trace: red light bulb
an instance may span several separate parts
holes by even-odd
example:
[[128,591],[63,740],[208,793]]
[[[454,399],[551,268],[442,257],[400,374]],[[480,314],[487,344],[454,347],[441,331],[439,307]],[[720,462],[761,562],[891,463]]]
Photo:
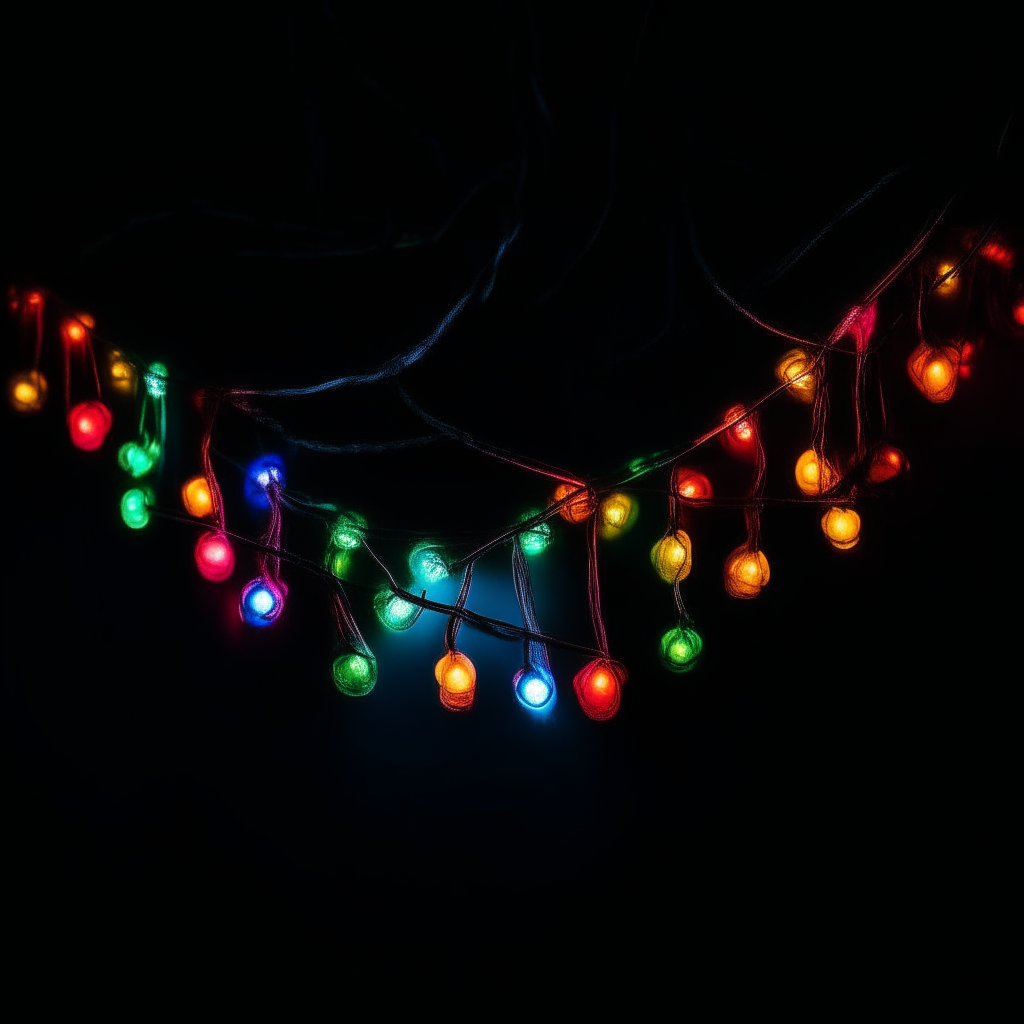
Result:
[[112,417],[106,406],[101,401],[85,401],[73,407],[68,416],[69,429],[73,444],[81,450],[90,451],[100,449],[112,424]]
[[203,534],[196,545],[194,553],[196,565],[199,572],[205,579],[215,582],[224,581],[230,577],[234,568],[234,553],[228,538],[223,533]]
[[757,440],[755,423],[752,416],[743,416],[744,406],[738,405],[730,408],[724,418],[724,422],[728,423],[737,417],[741,417],[720,434],[722,443],[726,450],[736,458],[753,461],[757,454]]
[[618,711],[621,701],[621,689],[628,676],[625,666],[609,659],[599,658],[588,663],[574,678],[573,685],[577,698],[584,713],[593,720],[606,720],[612,718]]

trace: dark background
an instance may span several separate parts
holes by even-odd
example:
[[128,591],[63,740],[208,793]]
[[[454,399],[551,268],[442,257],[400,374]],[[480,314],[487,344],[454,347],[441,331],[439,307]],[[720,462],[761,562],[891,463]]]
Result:
[[[418,946],[454,985],[473,952],[510,942],[509,977],[561,976],[581,950],[600,979],[631,949],[655,948],[682,982],[693,950],[736,969],[781,955],[774,983],[794,1012],[811,1012],[805,974],[827,981],[834,1006],[851,1005],[892,983],[908,1007],[923,999],[994,1010],[1009,961],[996,937],[1019,918],[1019,894],[1008,873],[1019,817],[1017,610],[1020,337],[1006,325],[1015,280],[979,269],[973,307],[931,321],[938,334],[966,321],[985,345],[953,402],[929,406],[906,380],[912,317],[893,330],[882,352],[892,435],[913,471],[890,496],[865,501],[863,542],[848,554],[829,550],[813,507],[768,508],[763,541],[773,576],[759,601],[735,602],[721,593],[720,562],[744,538],[741,513],[724,508],[692,514],[695,562],[685,595],[707,645],[698,670],[675,678],[658,667],[655,643],[674,618],[671,594],[651,573],[646,551],[664,528],[664,475],[644,479],[637,527],[602,553],[604,606],[612,652],[631,669],[621,713],[609,724],[587,721],[570,691],[580,655],[553,652],[560,702],[547,722],[532,721],[510,694],[520,649],[463,629],[459,641],[479,667],[478,705],[466,716],[441,710],[432,673],[445,623],[428,614],[409,635],[383,637],[369,607],[379,576],[357,559],[348,593],[381,666],[377,689],[361,702],[340,697],[329,680],[333,628],[320,584],[286,568],[290,594],[282,621],[258,635],[237,622],[237,588],[255,569],[243,551],[231,584],[209,585],[192,568],[193,528],[162,519],[130,534],[116,512],[125,481],[112,454],[133,432],[133,406],[115,399],[112,440],[94,456],[71,448],[61,415],[56,336],[48,337],[49,406],[36,418],[5,414],[5,918],[18,947],[15,975],[33,984],[60,964],[63,981],[36,989],[40,1008],[73,992],[117,1004],[133,979],[258,976],[249,994],[295,993],[295,969],[348,986],[383,947]],[[168,455],[158,499],[173,509],[179,483],[198,471],[199,420],[188,399],[198,385],[292,387],[372,367],[427,336],[518,227],[487,302],[473,302],[446,338],[400,380],[426,411],[488,441],[594,479],[703,433],[731,404],[763,395],[785,342],[748,325],[711,292],[693,256],[690,231],[726,289],[782,327],[821,339],[954,196],[926,260],[962,254],[963,231],[992,224],[1019,247],[1020,136],[1005,25],[982,14],[904,30],[873,17],[832,30],[786,14],[695,14],[662,6],[325,5],[12,7],[4,14],[4,282],[38,286],[96,317],[98,339],[170,368]],[[316,455],[227,410],[213,440],[231,528],[255,537],[237,468],[262,450],[284,455],[290,488],[365,514],[387,559],[398,567],[413,535],[444,537],[458,551],[547,501],[545,482],[447,442],[384,454]],[[263,406],[293,434],[342,445],[428,434],[388,384]],[[542,625],[572,642],[588,644],[583,533],[559,522],[553,547],[532,565]],[[764,410],[769,496],[795,498],[791,465],[808,443],[809,410],[777,399]],[[469,605],[517,622],[506,548],[480,562]],[[285,546],[316,560],[324,548],[319,522],[285,517]],[[898,174],[787,271],[788,257],[891,171]],[[711,447],[695,461],[739,496],[747,479]],[[886,324],[913,309],[914,289],[902,280],[882,300]],[[839,367],[835,425],[845,431],[846,381]],[[5,370],[24,365],[8,325]]]

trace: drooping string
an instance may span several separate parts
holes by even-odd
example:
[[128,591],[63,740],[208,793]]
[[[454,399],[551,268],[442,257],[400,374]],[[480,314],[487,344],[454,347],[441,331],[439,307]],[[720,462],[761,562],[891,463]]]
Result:
[[598,525],[596,516],[591,516],[587,524],[588,566],[588,607],[596,643],[604,658],[610,658],[607,636],[601,608],[598,557]]

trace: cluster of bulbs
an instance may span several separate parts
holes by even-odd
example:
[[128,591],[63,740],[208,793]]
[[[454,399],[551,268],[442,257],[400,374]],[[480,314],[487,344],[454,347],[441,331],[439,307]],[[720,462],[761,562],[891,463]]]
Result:
[[[152,487],[145,482],[160,469],[165,441],[167,368],[155,362],[143,370],[117,350],[110,352],[104,386],[121,395],[142,394],[139,436],[118,449],[118,463],[132,480],[120,503],[122,519],[132,530],[145,527],[156,504]],[[86,452],[101,450],[113,424],[92,347],[93,317],[80,312],[61,321],[67,423],[72,444]],[[623,535],[636,523],[638,509],[634,498],[618,490],[600,494],[582,481],[561,483],[552,494],[549,507],[522,515],[513,540],[525,557],[543,554],[553,537],[549,520],[556,514],[570,524],[586,524],[605,542]],[[181,503],[189,516],[204,527],[193,549],[199,575],[215,584],[231,579],[235,568],[235,551],[225,526],[223,500],[204,447],[205,471],[181,485]],[[802,452],[793,471],[799,492],[824,504],[820,527],[833,548],[845,552],[860,542],[861,519],[843,482],[844,474],[816,445]],[[971,343],[929,344],[922,339],[906,359],[908,378],[930,403],[948,402],[970,370]],[[47,401],[48,383],[39,368],[45,299],[42,291],[10,292],[10,308],[21,320],[23,335],[36,334],[34,368],[13,375],[8,388],[9,402],[18,413],[38,413]],[[576,675],[572,684],[581,709],[592,719],[603,720],[616,715],[628,673],[602,646],[602,656],[589,661]],[[282,614],[287,592],[277,570],[278,558],[263,554],[260,574],[241,587],[238,613],[247,624],[261,628],[272,625]],[[285,486],[285,465],[280,458],[266,454],[248,466],[244,493],[251,506],[269,512],[271,524],[262,550],[272,552],[279,536],[280,506]],[[770,580],[769,562],[752,535],[723,561],[725,592],[738,599],[755,599]],[[442,706],[463,711],[473,705],[478,677],[474,664],[451,643],[433,669]],[[372,691],[377,679],[377,661],[363,643],[348,637],[334,657],[331,674],[339,691],[360,697]],[[799,403],[813,404],[820,384],[821,359],[802,346],[785,351],[775,366],[779,389]],[[670,529],[650,548],[650,560],[658,578],[676,587],[691,573],[694,545],[673,511]],[[736,405],[706,438],[717,437],[723,449],[734,459],[753,462],[763,455],[757,417],[751,408]],[[349,511],[338,515],[331,527],[323,565],[332,578],[346,579],[354,552],[366,543],[368,524],[361,516]],[[541,644],[511,680],[516,701],[532,712],[547,712],[554,704],[556,688]],[[671,672],[686,672],[696,664],[704,644],[699,633],[681,610],[679,624],[665,632],[658,645],[662,664]],[[424,608],[413,593],[386,585],[374,596],[373,609],[381,625],[399,633],[415,625]],[[860,478],[876,486],[907,472],[907,457],[890,443],[878,443],[856,467]],[[697,505],[715,498],[710,478],[692,466],[675,463],[670,476],[670,502]],[[416,584],[426,588],[448,577],[451,570],[442,549],[421,543],[410,551],[409,567]],[[939,264],[932,290],[941,300],[956,295],[961,282],[956,264]],[[72,402],[73,387],[91,367],[97,395]],[[998,243],[989,243],[980,256],[997,262],[1014,257]],[[1024,309],[1019,302],[1013,316],[1024,325]],[[833,504],[826,502],[831,491],[844,496]],[[638,475],[647,471],[640,462],[630,467]]]

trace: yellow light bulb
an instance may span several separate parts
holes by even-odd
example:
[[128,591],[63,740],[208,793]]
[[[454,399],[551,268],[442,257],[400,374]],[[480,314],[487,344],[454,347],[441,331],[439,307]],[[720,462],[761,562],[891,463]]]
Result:
[[814,449],[809,449],[798,458],[795,469],[795,478],[798,487],[803,494],[810,495],[817,495],[829,489],[835,484],[837,475],[831,465],[827,461],[820,459]]
[[859,536],[861,525],[861,521],[857,512],[851,508],[839,507],[830,507],[821,520],[822,529],[835,549],[844,550],[852,548],[859,542]]
[[48,390],[45,378],[40,372],[33,370],[16,374],[11,380],[9,386],[9,399],[12,406],[18,413],[31,413],[38,412],[44,405]]
[[776,365],[776,378],[783,383],[788,383],[787,394],[804,403],[814,402],[816,383],[812,357],[802,349],[796,348],[786,353]]
[[958,275],[953,275],[950,273],[954,268],[954,264],[947,262],[940,264],[937,270],[937,278],[942,282],[937,284],[935,289],[938,294],[947,296],[953,294],[958,288],[959,284]]
[[685,531],[677,530],[672,534],[664,537],[653,546],[650,553],[651,561],[657,573],[665,582],[673,584],[689,575],[692,565],[692,548],[690,539]]
[[638,510],[635,502],[627,495],[620,493],[614,493],[604,498],[599,506],[600,532],[603,539],[610,540],[622,535],[630,529],[635,522]]

